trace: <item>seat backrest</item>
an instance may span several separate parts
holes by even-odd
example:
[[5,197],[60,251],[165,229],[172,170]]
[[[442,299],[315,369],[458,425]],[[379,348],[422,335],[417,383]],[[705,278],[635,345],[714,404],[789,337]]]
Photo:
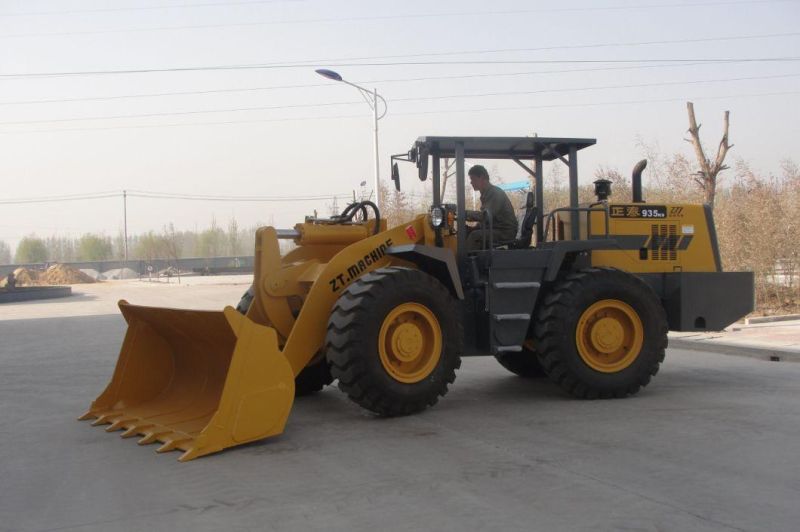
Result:
[[525,207],[525,213],[520,224],[520,228],[518,237],[514,245],[514,248],[525,248],[530,247],[532,240],[533,230],[536,220],[536,209],[534,205],[534,194],[532,191],[527,193]]

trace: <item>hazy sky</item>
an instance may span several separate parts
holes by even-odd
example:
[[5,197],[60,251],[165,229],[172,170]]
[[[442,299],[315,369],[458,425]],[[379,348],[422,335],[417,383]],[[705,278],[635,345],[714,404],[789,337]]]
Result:
[[[589,182],[597,165],[613,165],[627,173],[642,154],[636,138],[659,144],[662,151],[692,153],[683,138],[687,127],[685,100],[693,99],[709,150],[716,149],[725,108],[731,110],[731,158],[742,157],[762,172],[777,172],[781,158],[799,159],[795,142],[800,132],[800,1],[603,0],[562,3],[511,0],[479,1],[287,1],[151,0],[145,1],[27,0],[0,2],[0,199],[130,190],[214,195],[285,196],[348,194],[364,180],[372,183],[371,112],[353,88],[318,77],[314,68],[331,67],[348,79],[376,88],[390,102],[387,116],[380,122],[382,170],[388,180],[388,154],[405,151],[421,135],[530,135],[598,138],[597,145],[580,153],[581,179]],[[129,233],[138,233],[174,222],[179,230],[207,226],[213,215],[223,226],[233,214],[242,225],[273,221],[277,226],[289,227],[315,208],[325,211],[327,202],[242,203],[131,198],[128,205]],[[121,198],[0,206],[0,238],[14,246],[23,235],[78,235],[87,231],[116,235],[122,223]],[[12,76],[16,74],[64,73],[174,68],[178,71],[96,75]],[[419,194],[423,190],[410,168],[404,173],[404,188]],[[269,64],[269,68],[181,70],[196,67]],[[503,168],[503,179],[518,180],[523,174]],[[700,63],[705,59],[747,59],[751,61]]]

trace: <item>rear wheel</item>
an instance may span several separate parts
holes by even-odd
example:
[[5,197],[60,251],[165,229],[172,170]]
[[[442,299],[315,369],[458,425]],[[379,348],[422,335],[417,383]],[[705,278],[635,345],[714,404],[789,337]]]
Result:
[[408,415],[434,405],[455,379],[455,370],[459,367],[463,336],[454,298],[438,280],[423,272],[411,269],[392,267],[377,270],[360,278],[349,286],[336,303],[329,321],[326,342],[326,354],[333,376],[338,379],[340,388],[352,401],[373,412],[387,416]]
[[[302,396],[321,391],[325,386],[331,384],[333,379],[325,357],[319,356],[305,367],[295,379],[295,396]],[[239,313],[246,314],[255,297],[254,288],[251,286],[243,295],[236,309]]]
[[569,393],[582,399],[622,397],[636,393],[650,382],[652,376],[656,374],[665,355],[668,328],[666,314],[659,299],[650,287],[633,275],[614,269],[592,268],[569,275],[548,294],[538,312],[534,333],[539,359],[547,375]]

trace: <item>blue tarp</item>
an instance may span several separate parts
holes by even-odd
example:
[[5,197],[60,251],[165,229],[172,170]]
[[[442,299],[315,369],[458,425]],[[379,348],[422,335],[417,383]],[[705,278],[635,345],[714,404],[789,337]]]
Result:
[[530,182],[527,180],[522,180],[520,181],[514,181],[516,182],[498,184],[497,186],[505,191],[530,190]]

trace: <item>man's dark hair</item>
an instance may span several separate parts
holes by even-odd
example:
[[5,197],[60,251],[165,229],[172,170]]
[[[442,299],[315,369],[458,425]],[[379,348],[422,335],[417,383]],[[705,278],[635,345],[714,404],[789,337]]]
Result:
[[468,176],[473,177],[482,177],[489,180],[489,173],[483,165],[475,165],[470,168],[468,172]]

